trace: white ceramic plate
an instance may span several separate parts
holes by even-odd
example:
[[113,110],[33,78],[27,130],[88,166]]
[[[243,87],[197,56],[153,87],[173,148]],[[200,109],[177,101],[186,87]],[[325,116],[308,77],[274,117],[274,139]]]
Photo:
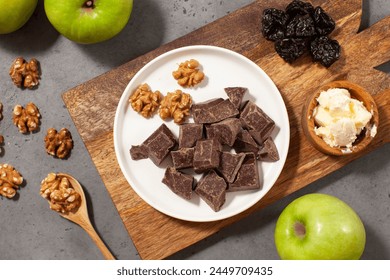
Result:
[[[126,179],[138,195],[150,205],[159,211],[173,217],[184,220],[200,222],[220,220],[237,214],[249,208],[261,199],[272,187],[279,175],[284,165],[288,153],[290,134],[288,114],[283,100],[276,86],[260,67],[242,55],[226,49],[212,46],[189,46],[170,51],[154,59],[147,64],[135,75],[126,88],[119,102],[115,117],[114,130],[114,143],[117,160]],[[248,91],[244,99],[249,99],[253,101],[275,121],[276,127],[272,136],[280,154],[280,160],[273,163],[258,162],[262,188],[259,190],[227,193],[226,201],[219,212],[215,212],[202,200],[195,193],[192,200],[188,201],[176,195],[165,185],[161,181],[164,175],[165,168],[155,166],[150,159],[134,161],[130,157],[129,150],[132,145],[139,145],[164,122],[178,137],[179,128],[173,121],[165,122],[157,115],[150,119],[146,119],[134,111],[129,104],[128,100],[133,91],[142,83],[147,83],[153,91],[158,90],[164,94],[180,89],[192,96],[194,103],[205,101],[217,97],[227,98],[223,88],[238,86],[247,87]],[[176,70],[179,63],[192,58],[198,60],[202,67],[206,77],[200,86],[193,89],[182,89],[171,75],[172,71]]]

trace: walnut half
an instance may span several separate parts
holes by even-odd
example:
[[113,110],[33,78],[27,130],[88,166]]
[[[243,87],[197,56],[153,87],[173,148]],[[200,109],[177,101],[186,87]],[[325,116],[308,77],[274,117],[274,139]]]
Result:
[[16,191],[23,182],[23,178],[20,173],[16,170],[15,171],[14,167],[8,164],[0,164],[0,195],[1,195],[8,198],[12,198],[16,195]]
[[204,73],[200,70],[198,68],[200,65],[198,61],[194,59],[191,59],[184,62],[180,63],[178,68],[176,71],[172,72],[173,77],[178,81],[178,84],[184,87],[192,87],[200,83],[204,78]]
[[27,104],[25,108],[24,108],[20,105],[16,105],[13,110],[13,122],[18,128],[21,133],[25,133],[34,131],[38,129],[39,127],[39,120],[41,116],[39,111],[36,105],[35,104],[31,102]]
[[39,63],[37,59],[33,58],[28,62],[22,57],[17,57],[13,62],[10,68],[9,73],[14,84],[18,87],[22,87],[26,88],[31,89],[35,87],[39,84],[40,74],[40,67]]
[[71,134],[68,129],[64,128],[63,128],[58,132],[54,128],[50,128],[49,130],[48,128],[47,134],[44,139],[45,145],[45,146],[47,153],[55,157],[62,159],[66,158],[70,153],[73,147],[73,142]]
[[170,92],[165,96],[161,102],[159,114],[162,119],[164,120],[169,118],[173,118],[174,122],[180,124],[185,121],[186,117],[190,115],[190,109],[192,105],[192,99],[190,94],[185,93],[180,90],[176,90],[175,92]]
[[79,193],[74,190],[69,181],[66,177],[60,176],[54,173],[50,173],[41,183],[40,194],[43,198],[47,199],[49,203],[51,209],[62,213],[66,213],[77,210],[80,205],[81,201],[81,197]]
[[132,94],[129,99],[129,102],[134,110],[142,115],[143,117],[148,118],[152,116],[156,112],[159,107],[162,96],[162,94],[158,91],[153,92],[150,88],[146,83],[139,86]]

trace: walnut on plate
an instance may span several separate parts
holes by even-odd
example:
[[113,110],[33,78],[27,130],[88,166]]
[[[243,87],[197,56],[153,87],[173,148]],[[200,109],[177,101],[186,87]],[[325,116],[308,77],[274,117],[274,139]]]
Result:
[[146,83],[139,86],[132,94],[129,99],[129,102],[134,110],[142,115],[143,117],[148,118],[152,116],[157,110],[159,108],[160,102],[162,98],[162,94],[158,91],[153,92],[150,88]]
[[19,172],[11,165],[7,164],[0,164],[0,195],[1,195],[8,198],[12,198],[16,195],[16,191],[23,182],[23,178]]
[[39,111],[37,107],[34,103],[31,102],[27,104],[25,108],[24,108],[20,105],[16,105],[13,110],[13,122],[18,128],[21,133],[26,133],[34,131],[38,129],[39,127],[39,120],[41,116]]
[[35,87],[39,84],[40,74],[40,67],[39,63],[37,59],[33,58],[28,62],[22,57],[17,57],[13,62],[10,68],[9,73],[14,84],[18,87],[22,87],[26,88],[31,89]]
[[192,87],[200,83],[204,78],[204,73],[200,70],[198,68],[200,65],[198,61],[194,59],[191,59],[184,62],[180,63],[178,68],[177,70],[172,72],[173,77],[178,81],[178,84],[184,87]]
[[79,193],[74,190],[69,181],[66,177],[60,176],[54,173],[49,173],[45,179],[43,179],[41,183],[40,194],[43,198],[47,199],[49,203],[51,209],[62,213],[66,213],[77,210],[80,205],[81,201],[81,197]]
[[185,93],[180,90],[176,90],[175,92],[170,92],[165,96],[161,102],[160,107],[159,113],[160,117],[164,120],[172,117],[175,123],[180,124],[185,121],[186,117],[190,115],[190,109],[192,105],[192,99],[190,94]]
[[48,129],[47,134],[44,139],[45,145],[45,146],[47,153],[55,157],[62,159],[66,158],[70,153],[73,147],[73,142],[71,134],[69,130],[65,128],[62,128],[58,133],[56,129],[52,128]]

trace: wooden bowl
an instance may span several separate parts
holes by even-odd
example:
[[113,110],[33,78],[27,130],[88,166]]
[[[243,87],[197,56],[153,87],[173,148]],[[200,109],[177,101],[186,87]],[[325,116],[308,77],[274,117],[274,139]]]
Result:
[[[302,120],[302,126],[304,133],[309,141],[315,148],[324,153],[330,155],[340,156],[359,153],[370,143],[375,135],[372,136],[371,130],[378,128],[379,120],[377,107],[370,93],[360,86],[351,82],[341,80],[339,81],[333,81],[322,86],[313,94],[307,99],[303,107]],[[342,88],[347,89],[350,93],[351,97],[363,102],[368,111],[372,113],[372,117],[369,124],[360,134],[353,144],[352,148],[340,147],[330,147],[320,136],[316,135],[314,129],[316,125],[313,115],[314,110],[318,104],[317,99],[321,92],[332,88]]]

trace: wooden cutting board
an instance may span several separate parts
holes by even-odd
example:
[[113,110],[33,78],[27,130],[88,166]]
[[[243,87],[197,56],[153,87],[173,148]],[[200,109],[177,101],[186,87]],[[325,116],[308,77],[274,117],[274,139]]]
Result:
[[[377,136],[364,153],[369,152],[389,141],[390,137],[390,76],[373,68],[390,60],[390,17],[385,18],[368,29],[358,33],[362,10],[362,0],[337,1],[313,0],[313,5],[321,5],[336,21],[337,27],[330,37],[337,39],[343,48],[341,58],[328,69],[312,62],[309,55],[304,56],[291,65],[284,62],[274,51],[272,42],[266,41],[260,33],[260,23],[262,11],[270,6],[283,9],[291,0],[259,0],[187,35],[146,54],[64,93],[63,99],[114,203],[142,259],[162,259],[206,237],[256,211],[306,186],[310,183],[338,169],[362,155],[357,155],[342,157],[332,157],[322,154],[313,148],[305,138],[302,131],[300,117],[303,103],[306,97],[322,84],[337,79],[346,79],[359,84],[369,90],[377,103],[379,110],[380,123]],[[140,68],[152,59],[165,52],[179,47],[198,44],[219,46],[241,53],[259,65],[272,79],[280,91],[286,104],[290,120],[291,134],[289,154],[284,168],[275,185],[263,199],[251,208],[243,213],[225,220],[206,223],[195,223],[178,220],[160,213],[148,205],[134,192],[125,179],[116,160],[113,142],[113,127],[115,111],[121,95],[129,81]]]

